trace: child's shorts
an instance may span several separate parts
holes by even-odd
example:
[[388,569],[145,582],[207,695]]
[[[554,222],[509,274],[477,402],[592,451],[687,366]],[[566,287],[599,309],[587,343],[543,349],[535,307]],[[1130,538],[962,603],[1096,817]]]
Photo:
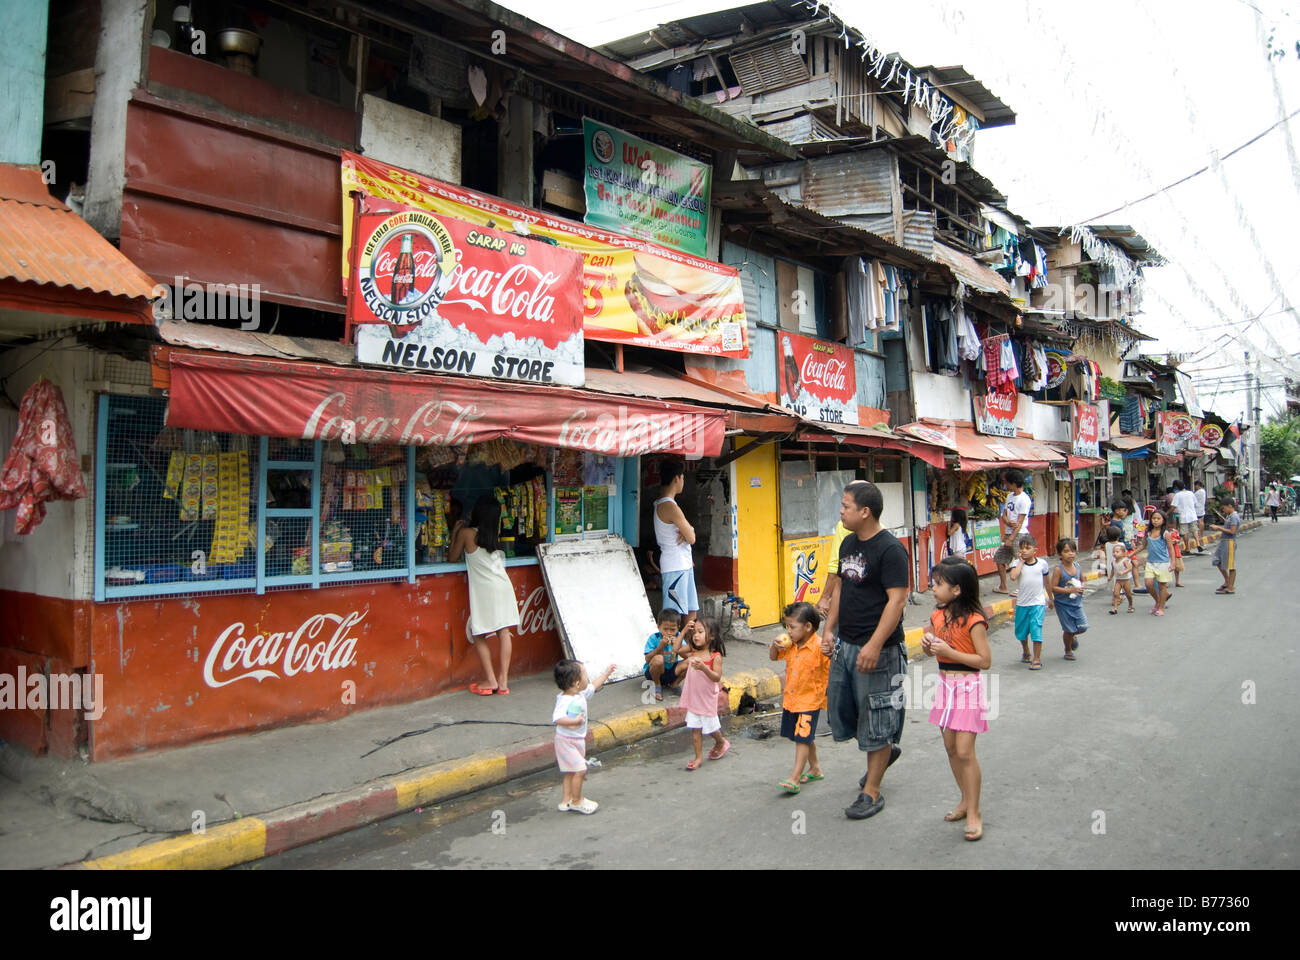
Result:
[[1147,572],[1148,576],[1153,577],[1158,583],[1168,583],[1172,582],[1172,576],[1171,567],[1169,562],[1147,562]]
[[700,715],[687,711],[685,717],[685,727],[692,729],[700,729],[703,734],[710,735],[720,730],[721,726],[720,721],[717,715]]
[[1042,631],[1045,614],[1045,605],[1036,605],[1034,606],[1016,606],[1015,611],[1015,635],[1017,640],[1023,642],[1028,641],[1042,643]]
[[944,730],[978,733],[987,732],[987,695],[983,674],[975,672],[941,672],[939,685],[935,694],[935,702],[930,714],[929,721]]
[[587,768],[585,756],[586,743],[584,738],[580,738],[561,735],[557,733],[555,737],[555,750],[559,769],[565,773],[585,772]]
[[809,744],[814,742],[820,710],[815,710],[807,712],[793,712],[783,709],[781,724],[781,736],[794,742]]

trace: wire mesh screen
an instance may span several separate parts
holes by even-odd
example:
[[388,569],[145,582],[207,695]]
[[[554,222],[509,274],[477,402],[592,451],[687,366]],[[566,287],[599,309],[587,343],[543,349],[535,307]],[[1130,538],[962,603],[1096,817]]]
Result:
[[190,583],[206,591],[231,581],[251,581],[255,574],[255,522],[253,493],[258,469],[255,438],[164,427],[165,399],[135,396],[109,396],[104,457],[99,466],[104,472],[105,496],[98,508],[104,512],[103,573],[106,596],[122,595],[122,588],[173,585],[163,592],[178,592],[175,586]]
[[320,570],[323,575],[348,573],[373,574],[386,570],[403,573],[408,564],[406,531],[409,520],[406,509],[408,474],[406,448],[393,445],[346,445],[330,442],[323,451],[321,468],[320,545]]

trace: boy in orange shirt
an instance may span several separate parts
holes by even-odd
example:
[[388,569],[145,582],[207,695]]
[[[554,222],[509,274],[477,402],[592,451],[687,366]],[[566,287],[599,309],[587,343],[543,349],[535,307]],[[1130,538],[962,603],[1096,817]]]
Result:
[[817,722],[821,711],[826,708],[830,658],[822,652],[820,639],[815,632],[821,623],[821,616],[812,604],[796,601],[783,610],[786,632],[769,646],[769,660],[786,660],[786,679],[783,700],[781,735],[797,743],[793,776],[778,783],[788,793],[797,794],[802,784],[824,779],[816,751],[815,740]]

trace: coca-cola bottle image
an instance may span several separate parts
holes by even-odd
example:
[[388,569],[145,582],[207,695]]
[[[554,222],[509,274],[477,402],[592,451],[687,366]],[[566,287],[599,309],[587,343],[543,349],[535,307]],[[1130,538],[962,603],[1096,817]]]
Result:
[[415,286],[415,264],[413,254],[413,236],[408,233],[402,236],[400,251],[396,262],[392,281],[391,298],[393,305],[399,305],[411,295]]
[[788,394],[792,403],[797,403],[800,395],[800,373],[799,366],[794,354],[792,342],[789,336],[784,336],[783,342],[784,368]]

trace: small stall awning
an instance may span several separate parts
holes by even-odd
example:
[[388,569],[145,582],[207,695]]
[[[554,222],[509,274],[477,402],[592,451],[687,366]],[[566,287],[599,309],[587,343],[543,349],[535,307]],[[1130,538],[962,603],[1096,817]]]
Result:
[[1061,454],[1066,457],[1066,468],[1071,471],[1089,469],[1095,467],[1106,467],[1108,462],[1106,459],[1081,455],[1077,455],[1072,452],[1072,447],[1069,442],[1049,441],[1048,445]]
[[954,425],[952,431],[958,450],[960,472],[971,472],[1006,468],[1037,469],[1066,465],[1067,457],[1042,442],[1027,437],[1005,437],[986,435],[976,432],[973,425],[968,422]]
[[167,425],[181,428],[305,439],[341,439],[346,442],[415,445],[457,445],[507,437],[522,442],[577,449],[616,456],[637,456],[651,451],[714,457],[722,450],[727,412],[688,404],[620,396],[547,385],[520,386],[479,379],[393,372],[366,368],[172,349],[167,356],[170,368]]
[[0,164],[0,340],[42,336],[50,331],[68,328],[67,319],[51,320],[49,314],[79,318],[84,323],[106,320],[152,325],[153,281],[76,213],[49,194],[39,167]]
[[1156,444],[1156,439],[1139,437],[1122,434],[1113,434],[1111,438],[1102,442],[1114,449],[1127,452],[1147,447]]
[[939,469],[944,468],[944,449],[936,444],[916,439],[910,435],[902,435],[891,430],[883,424],[872,427],[827,423],[802,419],[798,437],[803,440],[836,442],[864,448],[890,450],[914,456]]

